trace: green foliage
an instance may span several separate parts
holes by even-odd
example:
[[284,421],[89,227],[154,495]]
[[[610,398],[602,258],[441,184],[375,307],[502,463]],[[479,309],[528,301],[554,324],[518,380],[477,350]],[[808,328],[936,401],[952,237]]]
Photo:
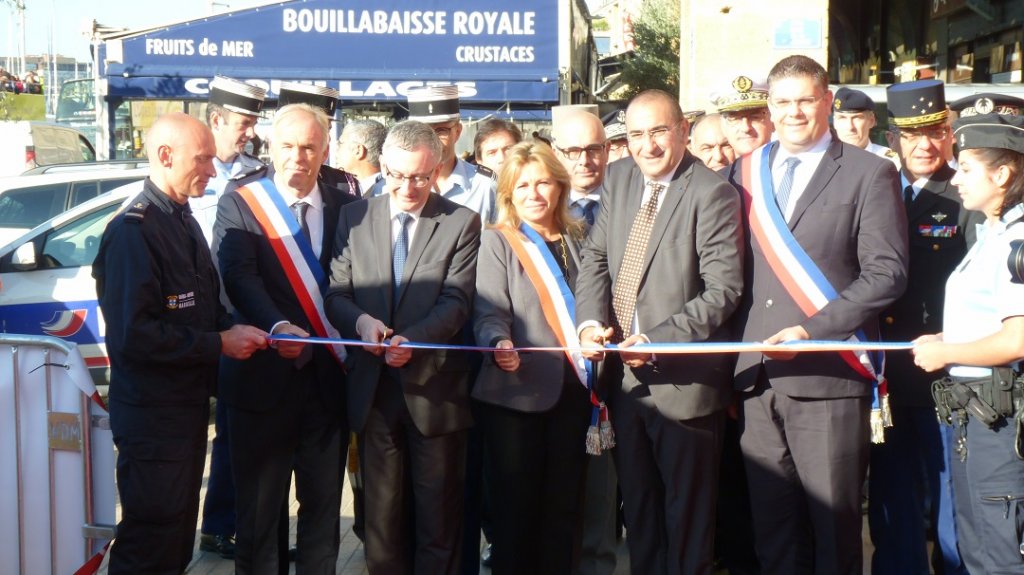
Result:
[[657,88],[664,90],[671,94],[677,94],[679,90],[680,32],[680,7],[679,0],[645,0],[642,11],[634,22],[634,37],[636,47],[632,57],[623,62],[621,81],[628,86],[625,97],[630,97],[646,89]]

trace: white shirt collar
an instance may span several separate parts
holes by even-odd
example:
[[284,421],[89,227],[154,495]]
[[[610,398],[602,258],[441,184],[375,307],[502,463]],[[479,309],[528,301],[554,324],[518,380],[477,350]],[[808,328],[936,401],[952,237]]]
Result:
[[286,204],[290,207],[298,201],[309,204],[314,210],[321,211],[323,204],[323,197],[318,184],[316,184],[310,193],[300,200],[290,189],[282,188],[277,188]]

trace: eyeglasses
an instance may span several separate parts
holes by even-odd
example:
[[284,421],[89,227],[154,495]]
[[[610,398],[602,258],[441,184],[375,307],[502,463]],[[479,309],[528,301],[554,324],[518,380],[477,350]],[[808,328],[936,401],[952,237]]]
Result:
[[645,131],[643,130],[635,130],[627,132],[627,139],[631,142],[639,142],[649,137],[653,139],[660,144],[664,142],[667,136],[672,130],[674,126],[659,126]]
[[916,144],[924,138],[932,142],[941,142],[948,136],[948,128],[944,125],[925,129],[903,130],[896,130],[901,141],[908,144]]
[[824,94],[814,96],[808,96],[795,99],[789,99],[773,98],[769,101],[773,107],[777,109],[788,109],[795,104],[800,110],[807,110],[812,108],[820,101],[824,98]]
[[389,184],[401,187],[405,182],[409,182],[413,188],[421,189],[429,186],[431,182],[431,175],[415,175],[407,176],[392,172],[386,167],[381,166],[385,178]]
[[455,127],[456,126],[433,126],[433,130],[438,137],[446,140],[450,138]]
[[605,144],[593,144],[583,148],[577,147],[564,148],[556,147],[557,150],[569,160],[576,161],[585,153],[589,157],[593,157],[598,156],[605,152],[606,148]]
[[627,141],[623,139],[612,141],[609,144],[609,150],[612,152],[619,152],[627,147]]
[[732,112],[725,112],[721,114],[721,116],[727,124],[732,125],[738,124],[746,120],[752,123],[757,121],[764,120],[767,116],[767,108],[762,107],[755,110]]

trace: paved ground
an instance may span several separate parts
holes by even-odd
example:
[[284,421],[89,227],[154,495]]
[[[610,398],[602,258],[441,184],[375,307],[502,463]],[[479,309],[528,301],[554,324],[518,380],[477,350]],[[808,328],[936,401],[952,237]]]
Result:
[[[341,543],[336,572],[339,575],[364,575],[368,573],[363,554],[363,546],[351,529],[353,522],[353,502],[347,479],[342,502],[341,517]],[[221,558],[215,554],[198,551],[198,525],[197,527],[196,549],[192,562],[186,571],[187,575],[234,575],[233,562]],[[629,558],[624,540],[618,547],[618,565],[614,575],[625,575],[629,573]],[[290,495],[290,531],[294,542],[298,506],[295,496],[294,481]],[[870,559],[872,550],[867,529],[867,519],[865,515],[864,522],[864,551],[865,563],[863,574],[870,574]],[[206,480],[209,471],[207,466],[201,499],[205,496]],[[489,575],[490,569],[481,568],[481,575]],[[214,431],[212,423],[208,434],[213,437]],[[100,575],[106,575],[105,565],[100,571]],[[290,572],[294,574],[295,570],[293,565]]]

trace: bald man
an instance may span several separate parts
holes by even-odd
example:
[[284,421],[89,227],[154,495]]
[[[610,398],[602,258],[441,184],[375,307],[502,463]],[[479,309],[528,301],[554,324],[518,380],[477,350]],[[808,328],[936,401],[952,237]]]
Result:
[[111,430],[118,449],[117,477],[122,513],[109,563],[109,574],[182,573],[191,561],[207,442],[210,395],[214,391],[220,355],[241,360],[267,345],[265,332],[251,326],[235,325],[219,300],[220,284],[207,244],[189,206],[188,199],[202,196],[215,171],[212,162],[216,150],[210,129],[186,114],[176,113],[159,117],[146,136],[151,175],[144,183],[143,191],[107,225],[93,268],[99,303],[106,321],[106,341],[111,364],[109,404]]
[[736,154],[729,141],[724,134],[721,125],[722,121],[719,113],[705,115],[698,119],[694,124],[688,148],[692,154],[696,156],[711,170],[717,171],[732,163],[735,159]]
[[585,220],[588,226],[593,225],[597,214],[608,160],[608,145],[603,125],[599,117],[585,110],[573,110],[560,117],[553,127],[553,147],[559,160],[568,172],[571,180],[570,206],[571,212],[574,216]]

